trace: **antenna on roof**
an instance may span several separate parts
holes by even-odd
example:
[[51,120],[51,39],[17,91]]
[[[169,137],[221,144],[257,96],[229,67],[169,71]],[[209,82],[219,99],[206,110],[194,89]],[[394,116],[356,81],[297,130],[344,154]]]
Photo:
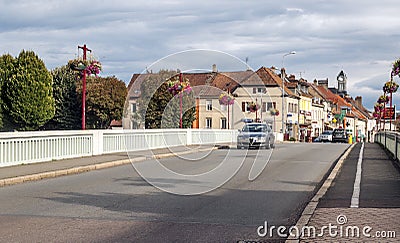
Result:
[[247,70],[251,70],[248,64],[249,58],[250,57],[246,57],[245,60],[247,68]]

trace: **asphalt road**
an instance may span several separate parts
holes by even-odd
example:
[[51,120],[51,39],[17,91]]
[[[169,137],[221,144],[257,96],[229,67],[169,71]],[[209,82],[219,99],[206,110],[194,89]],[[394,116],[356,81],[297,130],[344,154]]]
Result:
[[[246,150],[216,150],[208,154],[204,152],[185,156],[185,158],[168,158],[160,160],[164,166],[175,172],[190,175],[201,174],[219,167],[224,159],[234,167],[243,163],[238,171],[233,170],[234,176],[226,183],[213,191],[209,184],[203,185],[195,180],[175,180],[157,175],[157,186],[167,190],[193,188],[204,186],[212,191],[200,195],[186,196],[168,193],[150,185],[140,177],[131,165],[115,167],[113,168],[0,188],[0,242],[233,242],[259,239],[257,228],[268,220],[268,225],[283,226],[293,225],[334,161],[344,152],[348,145],[344,144],[296,144],[278,144],[271,157],[270,161],[255,180],[250,181],[249,176],[252,166],[259,170],[264,167],[258,163],[253,164],[255,160],[263,161],[269,157],[269,151],[250,150],[246,155]],[[154,161],[139,162],[142,167],[149,167]],[[261,240],[271,241],[274,237]]]

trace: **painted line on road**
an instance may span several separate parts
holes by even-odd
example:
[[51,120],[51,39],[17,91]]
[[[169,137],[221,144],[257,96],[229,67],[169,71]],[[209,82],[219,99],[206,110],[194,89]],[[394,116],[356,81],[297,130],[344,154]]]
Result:
[[[295,225],[297,229],[303,229],[309,222],[317,207],[319,201],[325,194],[331,185],[334,179],[340,170],[342,166],[344,161],[352,150],[355,147],[356,143],[353,143],[340,158],[326,180],[325,180],[323,184],[318,191],[307,205],[303,211],[299,219]],[[298,242],[300,241],[299,237],[293,236],[289,236],[285,242],[287,243]]]
[[352,195],[350,208],[358,208],[359,206],[360,189],[361,185],[362,164],[363,159],[364,143],[362,143],[362,146],[359,155],[357,166],[356,176],[353,189],[353,193]]

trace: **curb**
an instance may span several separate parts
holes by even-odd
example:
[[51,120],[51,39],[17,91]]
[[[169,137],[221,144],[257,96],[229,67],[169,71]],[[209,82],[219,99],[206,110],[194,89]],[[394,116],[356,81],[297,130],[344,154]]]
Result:
[[[303,211],[299,219],[295,225],[296,229],[301,229],[306,226],[314,213],[320,200],[325,194],[331,185],[334,179],[337,175],[341,168],[345,159],[347,158],[349,154],[353,149],[357,143],[352,144],[340,158],[331,172],[328,177],[311,200],[307,205]],[[289,236],[285,242],[288,243],[296,243],[300,242],[300,236]]]
[[143,156],[131,159],[127,159],[101,163],[83,166],[73,167],[71,168],[58,170],[39,173],[14,177],[10,178],[0,179],[0,187],[8,186],[28,182],[41,180],[43,179],[54,178],[68,175],[79,174],[95,170],[99,170],[114,167],[131,163],[144,161],[148,159],[159,159],[177,156],[187,154],[199,152],[210,151],[218,149],[216,146],[212,148],[202,149],[196,149],[198,150],[180,152],[155,155],[147,158]]

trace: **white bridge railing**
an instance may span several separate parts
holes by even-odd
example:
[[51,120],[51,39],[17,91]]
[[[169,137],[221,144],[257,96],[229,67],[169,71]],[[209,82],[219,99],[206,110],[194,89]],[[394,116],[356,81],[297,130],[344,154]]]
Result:
[[237,130],[189,129],[148,129],[144,130],[96,130],[74,131],[52,131],[0,133],[0,167],[22,164],[41,162],[71,158],[121,152],[136,151],[194,144],[207,144],[230,143],[236,140]]
[[392,154],[395,160],[399,160],[400,158],[400,133],[396,132],[389,131],[385,131],[383,132],[379,132],[375,134],[374,142],[375,140],[375,142],[380,144]]

